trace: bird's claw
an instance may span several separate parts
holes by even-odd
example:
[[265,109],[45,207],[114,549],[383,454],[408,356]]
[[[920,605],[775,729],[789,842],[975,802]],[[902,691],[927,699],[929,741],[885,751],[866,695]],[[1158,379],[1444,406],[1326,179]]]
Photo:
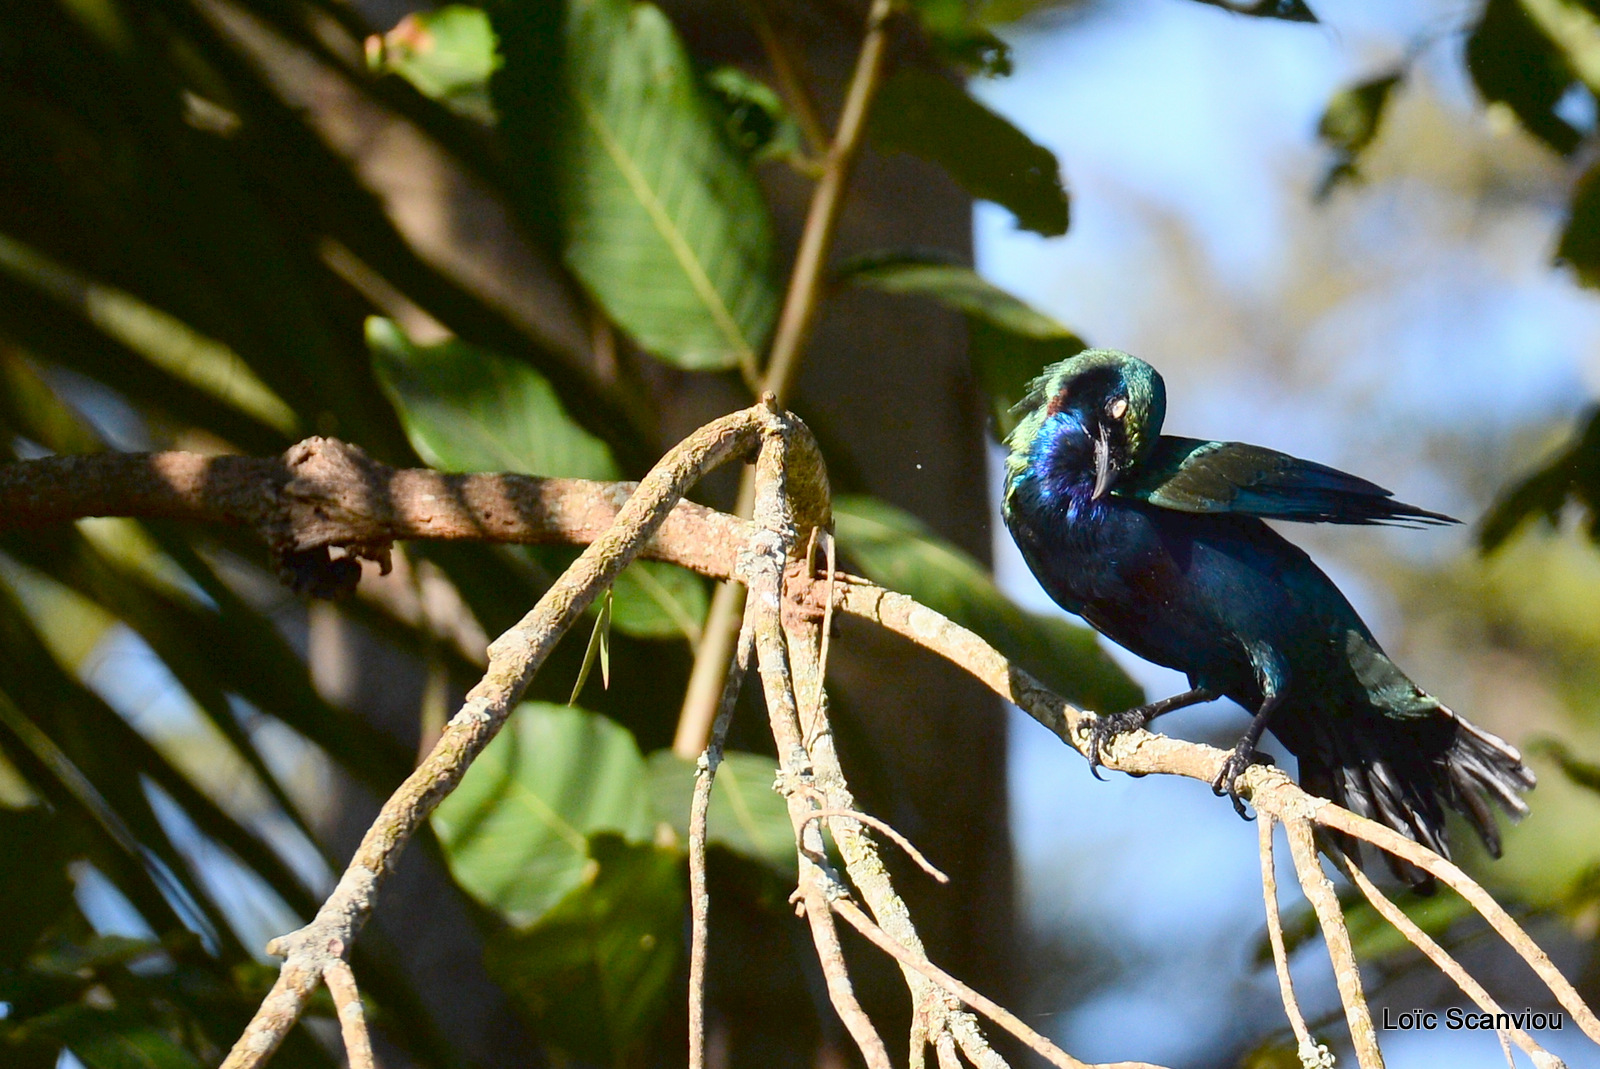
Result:
[[1238,789],[1238,780],[1252,764],[1273,764],[1271,757],[1256,750],[1253,742],[1247,739],[1241,741],[1229,754],[1212,786],[1214,794],[1220,796],[1227,795],[1240,818],[1250,821],[1255,819],[1248,811]]
[[1103,780],[1099,770],[1103,763],[1104,748],[1118,737],[1130,731],[1146,728],[1152,718],[1144,705],[1110,715],[1097,715],[1090,730],[1088,759],[1091,773],[1096,779]]

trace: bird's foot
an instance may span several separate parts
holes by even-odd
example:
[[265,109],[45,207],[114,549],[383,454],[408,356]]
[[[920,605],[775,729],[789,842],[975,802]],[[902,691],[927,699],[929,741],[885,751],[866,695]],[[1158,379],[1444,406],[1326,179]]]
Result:
[[1090,731],[1088,759],[1091,773],[1097,779],[1104,780],[1098,771],[1103,762],[1104,748],[1118,737],[1128,732],[1145,728],[1154,718],[1156,714],[1149,705],[1135,707],[1116,714],[1096,716]]
[[1246,737],[1230,753],[1212,786],[1215,795],[1228,797],[1239,816],[1246,820],[1255,820],[1248,812],[1238,789],[1238,780],[1252,764],[1273,764],[1272,757],[1256,750],[1256,740]]

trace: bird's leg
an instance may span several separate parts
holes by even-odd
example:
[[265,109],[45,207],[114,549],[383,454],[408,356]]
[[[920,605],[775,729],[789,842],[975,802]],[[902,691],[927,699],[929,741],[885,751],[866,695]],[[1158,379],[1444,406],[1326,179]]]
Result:
[[1110,715],[1097,715],[1090,731],[1089,748],[1090,772],[1098,779],[1103,779],[1098,772],[1104,747],[1117,737],[1129,731],[1144,728],[1160,715],[1182,708],[1214,700],[1218,694],[1204,688],[1194,688],[1188,691]]
[[1219,796],[1226,794],[1230,799],[1237,813],[1246,820],[1254,820],[1248,814],[1237,790],[1236,781],[1252,763],[1271,763],[1270,757],[1256,753],[1257,745],[1273,714],[1284,699],[1281,693],[1268,697],[1254,717],[1248,730],[1230,753],[1212,786],[1215,794]]

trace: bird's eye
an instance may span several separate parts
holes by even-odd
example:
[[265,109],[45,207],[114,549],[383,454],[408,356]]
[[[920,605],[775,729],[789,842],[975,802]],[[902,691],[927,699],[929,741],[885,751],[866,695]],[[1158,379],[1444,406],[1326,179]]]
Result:
[[1125,414],[1128,408],[1128,401],[1124,398],[1117,398],[1110,403],[1107,407],[1107,413],[1111,418],[1120,420]]

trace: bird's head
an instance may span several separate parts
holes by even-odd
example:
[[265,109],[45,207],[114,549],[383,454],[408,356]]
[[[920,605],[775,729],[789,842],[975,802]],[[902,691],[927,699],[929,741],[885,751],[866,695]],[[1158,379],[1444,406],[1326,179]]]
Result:
[[1010,451],[1007,463],[1008,488],[1026,472],[1070,460],[1093,474],[1092,498],[1098,500],[1114,486],[1119,478],[1142,460],[1158,439],[1165,414],[1165,388],[1161,376],[1146,362],[1117,350],[1090,349],[1046,368],[1032,383],[1014,411],[1025,414],[1006,441]]

